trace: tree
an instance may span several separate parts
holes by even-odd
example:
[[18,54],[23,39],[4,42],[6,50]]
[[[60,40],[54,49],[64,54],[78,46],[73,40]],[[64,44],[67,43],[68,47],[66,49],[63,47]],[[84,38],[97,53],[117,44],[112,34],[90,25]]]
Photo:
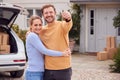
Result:
[[69,33],[69,37],[75,39],[76,42],[79,46],[80,36],[80,15],[81,11],[80,6],[79,4],[74,4],[71,6],[72,10],[72,14],[73,26]]
[[119,10],[117,16],[116,15],[113,19],[113,25],[115,28],[120,27],[120,12]]
[[13,24],[12,27],[12,28],[20,38],[23,42],[25,46],[25,44],[26,34],[27,30],[24,30],[20,29],[18,25],[17,24]]

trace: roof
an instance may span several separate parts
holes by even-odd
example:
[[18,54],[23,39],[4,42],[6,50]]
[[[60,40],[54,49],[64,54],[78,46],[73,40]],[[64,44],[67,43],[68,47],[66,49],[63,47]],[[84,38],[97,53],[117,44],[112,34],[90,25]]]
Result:
[[70,2],[83,4],[92,3],[120,3],[120,0],[70,0]]

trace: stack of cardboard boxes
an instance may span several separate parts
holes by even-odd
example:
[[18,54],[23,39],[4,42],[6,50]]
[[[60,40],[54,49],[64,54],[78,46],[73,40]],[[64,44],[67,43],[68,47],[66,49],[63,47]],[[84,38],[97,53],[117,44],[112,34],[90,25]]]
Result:
[[0,54],[6,54],[10,53],[10,49],[9,40],[9,35],[5,33],[0,33]]
[[113,59],[114,56],[117,51],[116,44],[116,37],[112,36],[108,36],[106,39],[106,48],[104,48],[104,51],[101,51],[97,53],[97,58],[98,60],[102,60]]

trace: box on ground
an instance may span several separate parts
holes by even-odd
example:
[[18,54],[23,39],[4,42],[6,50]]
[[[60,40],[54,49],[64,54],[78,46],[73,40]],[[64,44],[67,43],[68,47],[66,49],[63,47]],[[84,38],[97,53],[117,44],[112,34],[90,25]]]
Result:
[[116,37],[112,36],[108,36],[106,39],[106,48],[116,48]]
[[102,52],[98,52],[97,55],[97,60],[104,61],[102,60],[107,60],[108,59],[108,55],[107,51],[100,51]]
[[116,48],[116,37],[112,36],[111,39],[111,48]]
[[108,59],[113,59],[113,58],[115,55],[117,51],[117,48],[109,48],[111,49],[107,49],[108,57]]
[[111,48],[111,36],[107,36],[106,41],[106,46],[107,48]]

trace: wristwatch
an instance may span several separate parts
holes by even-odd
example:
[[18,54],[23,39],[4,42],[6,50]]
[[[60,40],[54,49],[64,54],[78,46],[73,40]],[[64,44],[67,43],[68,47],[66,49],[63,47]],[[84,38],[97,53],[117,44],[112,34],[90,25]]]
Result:
[[70,20],[66,19],[64,20],[67,22],[71,21],[71,18]]

